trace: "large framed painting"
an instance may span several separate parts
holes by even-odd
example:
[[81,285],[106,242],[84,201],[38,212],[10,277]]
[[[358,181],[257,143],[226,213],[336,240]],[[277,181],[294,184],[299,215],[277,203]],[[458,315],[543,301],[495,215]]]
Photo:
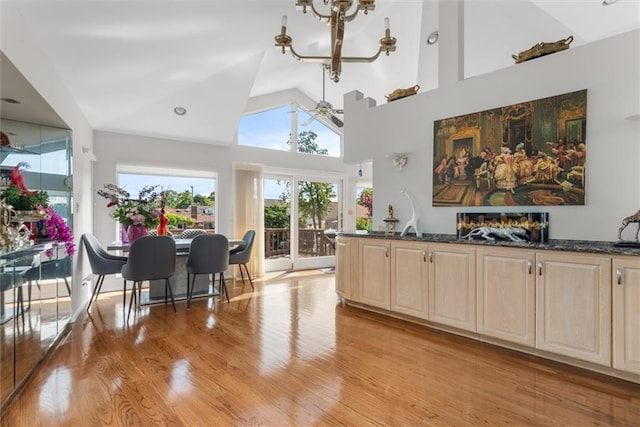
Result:
[[587,89],[579,91],[440,120],[434,121],[433,192],[432,206],[522,206],[585,205]]

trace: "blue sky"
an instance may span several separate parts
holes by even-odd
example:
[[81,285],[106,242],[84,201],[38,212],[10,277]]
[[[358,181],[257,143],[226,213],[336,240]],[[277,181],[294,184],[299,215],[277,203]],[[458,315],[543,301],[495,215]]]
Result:
[[201,178],[166,176],[150,175],[129,174],[119,173],[119,185],[127,190],[133,198],[136,198],[141,188],[147,185],[159,185],[162,190],[174,190],[180,193],[186,190],[190,192],[193,185],[193,194],[196,195],[200,194],[208,197],[215,188],[215,178]]
[[[287,143],[291,129],[291,104],[279,108],[248,115],[242,117],[238,128],[238,145],[247,145],[289,151]],[[318,135],[315,141],[322,148],[326,148],[332,158],[341,156],[340,136],[315,119],[308,126],[301,126],[311,115],[298,109],[298,132],[312,131]]]

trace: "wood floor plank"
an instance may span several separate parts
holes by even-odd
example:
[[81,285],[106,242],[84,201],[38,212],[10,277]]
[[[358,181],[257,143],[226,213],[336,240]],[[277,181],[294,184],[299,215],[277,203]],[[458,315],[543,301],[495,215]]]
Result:
[[334,276],[315,271],[278,275],[265,280],[255,280],[256,290],[241,290],[241,282],[230,285],[231,303],[211,298],[194,299],[190,310],[181,302],[175,314],[170,305],[142,306],[127,323],[120,294],[102,295],[89,314],[74,323],[70,333],[36,371],[27,386],[2,416],[1,426],[411,426],[506,426],[580,426],[593,425],[640,426],[640,385],[634,384],[446,333],[343,305],[334,292]]

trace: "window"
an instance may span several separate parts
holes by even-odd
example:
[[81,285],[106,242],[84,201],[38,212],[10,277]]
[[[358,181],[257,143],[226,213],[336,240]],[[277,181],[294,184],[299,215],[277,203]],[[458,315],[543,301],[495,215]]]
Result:
[[[326,155],[333,157],[341,157],[341,135],[328,126],[321,117],[313,116],[301,108],[295,103],[280,107],[243,116],[240,121],[238,129],[238,145],[286,151],[302,152]],[[318,147],[314,150],[308,150],[307,146],[298,144],[299,135],[312,136],[313,141]]]
[[118,185],[130,193],[132,198],[136,198],[142,188],[146,186],[159,186],[157,191],[164,191],[168,193],[165,211],[169,219],[169,229],[201,228],[208,229],[215,229],[216,180],[215,176],[206,177],[180,176],[180,171],[170,171],[177,175],[159,174],[147,174],[131,172],[118,172]]

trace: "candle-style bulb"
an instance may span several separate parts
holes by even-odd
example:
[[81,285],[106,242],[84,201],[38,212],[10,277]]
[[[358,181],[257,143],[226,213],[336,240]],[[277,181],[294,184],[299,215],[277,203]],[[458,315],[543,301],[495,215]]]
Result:
[[384,24],[385,30],[389,30],[390,28],[390,22],[388,17],[385,17],[384,20]]
[[288,26],[287,25],[287,17],[288,16],[284,15],[282,17],[282,22],[281,26],[284,27]]

